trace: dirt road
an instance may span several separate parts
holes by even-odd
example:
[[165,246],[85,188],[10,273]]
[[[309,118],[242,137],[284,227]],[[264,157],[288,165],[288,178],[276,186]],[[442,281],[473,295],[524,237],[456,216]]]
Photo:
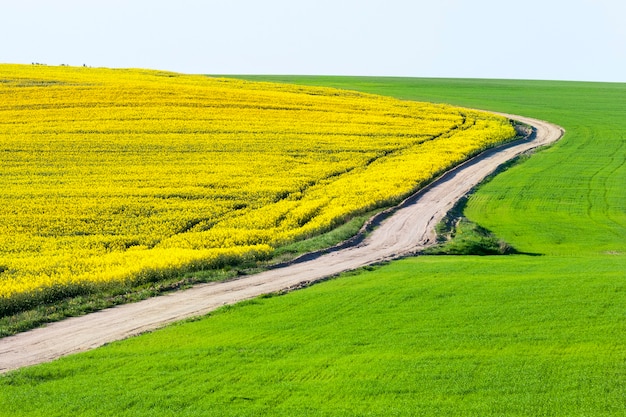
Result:
[[345,271],[411,254],[433,243],[435,239],[434,227],[457,201],[500,165],[516,156],[533,148],[554,142],[562,136],[563,131],[560,127],[541,121],[518,116],[504,115],[531,125],[536,129],[536,134],[528,140],[519,141],[484,153],[449,172],[430,186],[409,199],[388,217],[364,240],[357,245],[325,254],[315,258],[228,282],[198,285],[190,289],[50,324],[44,327],[5,338],[0,339],[0,373],[26,366],[53,360],[62,356],[95,348],[109,342],[122,339],[161,327],[168,323],[190,317],[202,315],[221,306],[256,297],[262,294],[275,292],[334,275]]

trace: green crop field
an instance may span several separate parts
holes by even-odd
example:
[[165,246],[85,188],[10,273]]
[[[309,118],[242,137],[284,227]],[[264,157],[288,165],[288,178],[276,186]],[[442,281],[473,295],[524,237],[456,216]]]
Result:
[[469,200],[465,214],[521,252],[537,255],[485,256],[425,256],[407,259],[332,280],[284,296],[266,297],[224,308],[202,319],[170,326],[166,329],[0,377],[0,416],[116,415],[123,416],[626,416],[626,151],[625,142],[626,84],[520,81],[326,77],[264,77],[271,80],[342,87],[412,99],[432,101],[514,113],[548,120],[564,127],[568,133],[559,143],[506,170],[481,187]]
[[208,318],[178,325],[1,378],[1,412],[8,416],[114,415],[119,416],[390,416],[475,416],[498,415],[557,416],[622,415],[626,384],[624,364],[624,283],[617,271],[621,261],[613,257],[602,263],[587,258],[575,265],[567,259],[530,257],[494,257],[487,259],[440,257],[425,257],[397,262],[373,271],[354,274],[281,297],[264,298],[223,309]]

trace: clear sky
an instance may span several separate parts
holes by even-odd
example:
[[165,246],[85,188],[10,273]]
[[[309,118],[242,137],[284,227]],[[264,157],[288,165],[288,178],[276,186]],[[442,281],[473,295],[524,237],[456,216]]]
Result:
[[0,63],[32,63],[147,68],[206,74],[297,74],[536,79],[626,82],[626,0],[616,0],[255,0],[0,0]]

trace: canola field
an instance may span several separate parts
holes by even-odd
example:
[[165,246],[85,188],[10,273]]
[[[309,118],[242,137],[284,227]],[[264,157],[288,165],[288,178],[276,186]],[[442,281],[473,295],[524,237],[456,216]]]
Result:
[[25,300],[45,298],[46,293],[79,287],[96,287],[116,282],[144,282],[184,271],[214,267],[240,259],[268,258],[276,247],[328,231],[355,215],[398,202],[448,168],[485,149],[515,137],[515,131],[506,119],[486,113],[443,105],[421,103],[328,88],[295,86],[152,71],[13,65],[0,65],[0,298],[0,311],[9,311]]

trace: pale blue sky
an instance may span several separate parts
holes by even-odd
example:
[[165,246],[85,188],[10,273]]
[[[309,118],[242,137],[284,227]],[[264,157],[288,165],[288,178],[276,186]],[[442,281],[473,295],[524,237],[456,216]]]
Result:
[[136,67],[209,74],[300,74],[537,79],[626,82],[626,0],[527,0],[523,1],[487,0],[319,0],[312,1],[278,0],[0,0],[0,63],[39,63],[119,67]]

